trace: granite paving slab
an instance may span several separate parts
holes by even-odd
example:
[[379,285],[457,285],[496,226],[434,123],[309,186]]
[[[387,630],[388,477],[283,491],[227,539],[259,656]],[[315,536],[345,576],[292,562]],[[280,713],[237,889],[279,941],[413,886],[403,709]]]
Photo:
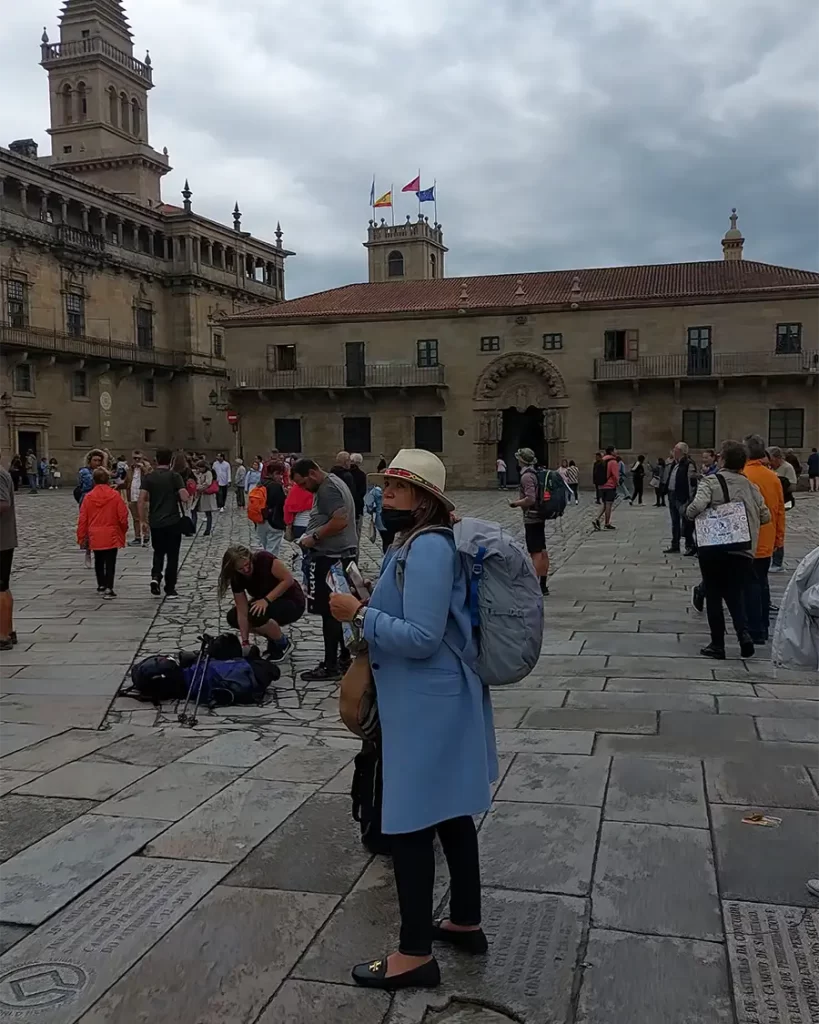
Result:
[[11,793],[0,798],[0,861],[5,861],[62,826],[86,813],[96,806],[95,802],[87,800],[57,799],[22,795]]
[[514,729],[520,724],[527,712],[527,707],[501,707],[493,709],[493,716],[495,728]]
[[727,901],[723,905],[728,955],[730,962],[738,1024],[813,1024],[819,1017],[817,998],[819,991],[819,911],[797,907]]
[[134,783],[97,807],[95,812],[104,815],[117,815],[161,819],[167,821],[176,821],[235,780],[241,770],[227,768],[188,764],[168,764]]
[[647,936],[592,928],[590,934],[576,1024],[721,1024],[734,1024],[724,947],[718,943],[667,937]]
[[40,678],[33,678],[23,675],[21,671],[10,678],[4,678],[0,691],[7,694],[46,697],[60,696],[65,697],[93,697],[110,699],[117,690],[121,676],[90,676],[85,678],[65,679],[56,677]]
[[708,824],[701,767],[698,762],[619,756],[613,759],[604,812],[605,819],[707,828]]
[[714,663],[705,658],[659,657],[646,655],[632,656],[610,655],[607,661],[605,674],[611,678],[615,677],[665,679],[677,679],[681,677],[693,679],[712,679],[712,669]]
[[657,732],[657,715],[650,711],[618,711],[594,708],[588,710],[567,708],[547,709],[534,708],[527,714],[522,724],[523,728],[532,729],[577,730],[595,732],[607,732],[653,734]]
[[29,934],[33,930],[31,926],[0,923],[0,956],[4,953],[18,942]]
[[805,768],[800,765],[785,765],[718,760],[712,760],[705,763],[706,781],[709,800],[716,803],[749,805],[762,812],[770,806],[819,810],[819,796]]
[[87,814],[74,820],[48,835],[11,859],[4,865],[3,917],[6,922],[24,924],[40,924],[117,865],[136,852],[167,826],[167,822],[137,818],[116,818],[95,814]]
[[539,755],[517,754],[496,795],[498,800],[537,803],[584,805],[600,807],[603,801],[610,758],[578,755]]
[[[799,742],[819,744],[819,720],[814,714],[810,717],[799,718],[771,717],[760,717],[756,719],[757,729],[762,740],[769,741],[776,741]],[[818,749],[815,757],[819,757]]]
[[39,773],[35,771],[12,770],[3,768],[0,768],[0,796],[2,796],[29,782],[38,777]]
[[565,657],[557,655],[541,655],[533,671],[532,675],[550,678],[571,676],[590,677],[601,675],[606,663],[606,655],[586,655],[580,654],[572,657]]
[[[565,691],[569,689],[576,690],[602,690],[606,683],[606,675],[572,676],[553,675],[547,672],[539,672],[535,674],[530,674],[515,684],[514,690],[539,691],[549,692],[554,690]],[[502,693],[505,688],[497,688],[492,690],[493,696],[497,693]]]
[[727,681],[719,681],[709,678],[703,679],[669,678],[660,679],[656,678],[612,677],[607,680],[605,688],[607,692],[617,691],[642,692],[661,694],[722,694],[740,696],[753,696],[753,689],[749,682]]
[[113,687],[109,696],[84,697],[55,694],[44,700],[39,696],[31,694],[7,694],[2,701],[2,714],[5,721],[32,724],[59,724],[64,726],[93,729],[99,728],[103,721],[116,688]]
[[218,886],[109,990],[101,1001],[82,1017],[82,1024],[102,1024],[125,1019],[136,1024],[161,1020],[190,1021],[199,1024],[245,1024],[256,1019],[337,903],[336,897],[311,893],[266,891]]
[[602,734],[596,738],[594,750],[598,754],[614,754],[621,753],[671,757],[716,758],[741,761],[745,760],[770,763],[803,765],[809,764],[815,759],[816,749],[814,745],[803,743],[777,743],[754,740],[734,741],[713,737],[653,736]]
[[27,770],[41,772],[49,772],[76,759],[95,752],[114,743],[123,735],[128,735],[128,730],[121,727],[106,730],[70,729],[0,759],[0,767],[16,770]]
[[351,792],[353,777],[355,768],[354,761],[352,761],[343,768],[328,782],[323,785],[319,791],[329,793],[339,793],[349,795]]
[[803,717],[819,723],[819,704],[815,701],[801,699],[746,697],[733,697],[727,696],[719,698],[718,703],[720,713],[751,715],[755,717],[779,717],[795,719]]
[[256,765],[249,773],[250,777],[274,781],[312,783],[320,784],[328,781],[353,759],[354,753],[322,746],[300,747],[289,745],[283,747]]
[[805,887],[805,880],[816,877],[819,864],[819,812],[789,808],[765,807],[765,814],[782,819],[779,827],[763,827],[743,823],[742,817],[759,809],[755,807],[713,804],[711,808],[717,869],[722,898],[805,906],[819,906],[819,899],[810,895]]
[[274,998],[259,1018],[256,1024],[315,1024],[320,1021],[329,1024],[381,1024],[390,1005],[389,993],[371,991],[345,986],[316,982],[289,980],[284,982]]
[[[578,627],[578,631],[574,635],[574,639],[582,642],[582,654],[609,654],[632,655],[643,646],[633,634],[625,632],[591,632],[581,631],[583,627]],[[675,655],[678,644],[677,632],[669,633],[656,633],[652,636],[651,643],[653,649],[659,649],[671,656]]]
[[32,745],[52,736],[65,732],[68,726],[57,726],[33,725],[0,721],[0,754],[6,756]]
[[685,712],[663,711],[660,715],[659,734],[663,736],[698,739],[730,740],[751,740],[757,737],[753,720],[749,715],[705,714],[694,712]]
[[94,801],[104,801],[154,770],[148,766],[135,766],[87,758],[66,764],[24,785],[18,792],[22,794],[75,798]]
[[593,922],[596,926],[631,932],[721,941],[722,932],[709,833],[705,830],[664,825],[603,821],[593,888]]
[[134,736],[111,744],[104,752],[104,758],[129,763],[156,766],[163,766],[206,744],[211,737],[164,731]]
[[602,709],[624,711],[697,711],[707,713],[716,713],[715,700],[711,694],[701,693],[661,693],[612,691],[606,690],[601,692],[579,691],[570,691],[565,704],[566,708]]
[[[202,860],[235,863],[241,860],[290,815],[314,792],[314,786],[276,783],[245,778],[233,782],[179,821],[146,848],[146,855],[191,860]],[[347,809],[349,818],[349,799]]]
[[[215,885],[226,869],[221,865],[131,858],[0,958],[0,1021],[30,1020],[39,1024],[73,1024],[141,957]],[[32,994],[45,990],[54,993],[53,998],[31,1010]],[[127,1024],[121,1017],[117,1024]]]
[[819,701],[819,684],[813,686],[794,684],[764,683],[756,683],[753,688],[757,696],[761,698],[792,699]]
[[261,736],[254,732],[232,731],[215,737],[203,745],[186,754],[179,760],[183,763],[194,763],[219,765],[231,767],[252,767],[269,756],[281,743],[278,737]]
[[550,892],[583,896],[589,893],[595,842],[600,814],[599,809],[594,807],[495,801],[484,821],[479,833],[483,881],[486,885],[538,892]]
[[594,743],[594,732],[528,729],[522,728],[512,729],[496,729],[497,750],[501,753],[561,753],[590,754]]
[[527,689],[515,687],[497,687],[492,690],[492,703],[497,722],[497,710],[507,708],[551,708],[560,707],[564,702],[567,691],[562,689]]

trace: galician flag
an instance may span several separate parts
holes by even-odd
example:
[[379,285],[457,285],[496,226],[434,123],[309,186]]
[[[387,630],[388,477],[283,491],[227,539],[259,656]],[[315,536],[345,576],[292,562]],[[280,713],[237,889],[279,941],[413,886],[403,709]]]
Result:
[[374,207],[392,207],[392,188],[385,193],[375,200],[373,204]]
[[418,192],[420,189],[420,173],[406,185],[402,188],[402,192]]

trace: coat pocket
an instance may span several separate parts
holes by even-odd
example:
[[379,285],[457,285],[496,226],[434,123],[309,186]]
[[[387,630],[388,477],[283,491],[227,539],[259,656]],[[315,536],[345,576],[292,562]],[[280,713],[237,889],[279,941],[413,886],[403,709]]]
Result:
[[444,669],[440,668],[424,668],[410,673],[408,679],[408,688],[417,693],[432,696],[448,697],[460,695],[466,684],[462,674],[459,668]]

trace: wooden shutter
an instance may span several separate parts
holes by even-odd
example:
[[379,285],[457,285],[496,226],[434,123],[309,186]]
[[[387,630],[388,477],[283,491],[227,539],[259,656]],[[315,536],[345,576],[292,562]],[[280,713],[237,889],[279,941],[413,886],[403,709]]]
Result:
[[639,330],[626,330],[626,358],[632,361],[636,361],[639,356]]

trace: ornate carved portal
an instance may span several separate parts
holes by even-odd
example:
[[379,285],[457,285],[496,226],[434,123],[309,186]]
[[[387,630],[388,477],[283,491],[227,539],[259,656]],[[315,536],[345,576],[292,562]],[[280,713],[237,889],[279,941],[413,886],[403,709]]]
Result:
[[552,464],[562,455],[562,443],[566,440],[566,388],[561,374],[550,360],[531,353],[510,353],[492,361],[482,372],[475,386],[475,439],[480,472],[493,475],[498,454],[504,458],[510,471],[510,479],[515,479],[514,452],[518,447],[532,447],[538,456]]

